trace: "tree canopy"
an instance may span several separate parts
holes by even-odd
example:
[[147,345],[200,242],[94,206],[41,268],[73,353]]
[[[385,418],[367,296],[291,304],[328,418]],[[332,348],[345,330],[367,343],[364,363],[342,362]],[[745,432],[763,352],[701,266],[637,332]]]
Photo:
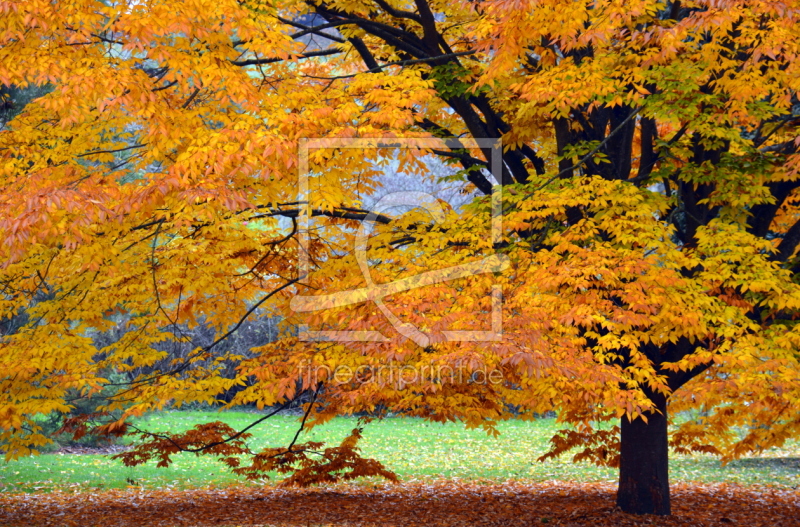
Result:
[[[626,511],[668,513],[667,416],[689,410],[669,436],[674,450],[717,453],[727,460],[783,442],[800,431],[799,268],[800,198],[799,2],[792,0],[396,1],[196,0],[10,0],[0,3],[0,82],[8,87],[50,86],[0,131],[1,310],[6,318],[24,315],[25,323],[0,341],[0,437],[10,458],[45,444],[33,417],[70,408],[70,397],[113,387],[106,410],[123,411],[102,430],[123,433],[127,416],[194,401],[212,402],[238,385],[230,404],[280,405],[302,393],[313,393],[312,423],[340,413],[391,412],[492,428],[496,420],[554,410],[566,428],[552,441],[552,456],[577,449],[575,458],[621,466],[619,503]],[[449,178],[484,196],[456,209],[439,202],[396,215],[364,208],[365,198],[377,194],[381,159],[398,155],[398,171],[423,175],[425,154],[438,155],[459,169]],[[238,358],[227,352],[227,338],[258,309],[283,318],[283,338]],[[324,310],[293,310],[292,300],[375,286],[385,286],[382,308],[373,298]],[[163,344],[200,323],[216,330],[216,340],[178,358],[170,357]],[[305,339],[303,329],[377,331],[385,338],[362,342]],[[116,313],[128,316],[128,332],[98,348],[89,333],[113,327]],[[306,148],[305,138],[374,140],[371,148]],[[448,337],[452,331],[487,332],[501,313],[499,335],[471,342]],[[441,146],[398,149],[391,142],[440,138]],[[502,162],[497,151],[471,140],[500,139]],[[480,271],[450,277],[447,269],[461,265]],[[126,382],[109,383],[109,372],[129,374]],[[340,447],[348,456],[358,431]],[[237,374],[221,374],[234,360]],[[298,193],[304,177],[310,192]]]

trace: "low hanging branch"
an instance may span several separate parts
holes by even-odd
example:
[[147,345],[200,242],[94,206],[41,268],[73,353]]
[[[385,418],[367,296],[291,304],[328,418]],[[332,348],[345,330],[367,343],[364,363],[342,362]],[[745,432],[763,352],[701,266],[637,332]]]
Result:
[[[296,443],[305,426],[323,385],[314,390],[312,399],[308,404],[299,428],[287,448],[268,448],[254,454],[245,442],[254,436],[247,431],[288,407],[289,401],[239,431],[220,421],[198,425],[186,432],[177,434],[160,434],[148,432],[129,424],[145,441],[132,450],[115,455],[111,459],[120,459],[125,466],[138,466],[157,458],[157,467],[168,467],[173,461],[172,456],[182,452],[215,456],[235,473],[251,480],[268,478],[270,473],[289,474],[280,485],[304,487],[321,483],[333,483],[368,476],[380,476],[394,482],[398,481],[397,476],[376,460],[361,457],[357,444],[362,436],[363,428],[356,428],[336,447],[325,448],[322,442]],[[241,456],[252,456],[250,465],[241,466]]]

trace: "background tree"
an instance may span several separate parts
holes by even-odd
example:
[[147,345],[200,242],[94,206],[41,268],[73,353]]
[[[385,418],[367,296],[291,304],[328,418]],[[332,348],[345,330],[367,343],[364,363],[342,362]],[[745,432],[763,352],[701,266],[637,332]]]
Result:
[[31,85],[24,88],[12,85],[0,85],[0,129],[4,128],[7,122],[20,113],[25,106],[32,100],[45,94],[50,91],[51,87],[47,85]]
[[[63,396],[67,389],[101,390],[104,367],[138,371],[166,358],[158,346],[168,327],[208,324],[220,337],[125,387],[108,407],[125,411],[107,430],[122,429],[125,417],[170,404],[212,400],[248,379],[256,379],[231,402],[272,406],[310,388],[320,397],[309,417],[319,423],[338,413],[380,409],[491,428],[511,404],[527,415],[553,408],[570,427],[553,439],[552,456],[579,447],[576,458],[620,465],[619,505],[628,512],[669,514],[668,441],[677,449],[719,453],[727,459],[784,442],[798,430],[798,242],[798,5],[796,1],[560,1],[260,2],[155,0],[129,5],[80,0],[63,5],[16,2],[3,3],[0,81],[6,85],[51,84],[56,88],[30,105],[2,131],[0,225],[3,236],[3,311],[13,315],[44,287],[56,295],[29,308],[30,323],[3,340],[0,420],[13,457],[46,440],[27,425],[36,413],[68,409]],[[349,150],[315,152],[309,159],[314,190],[307,203],[296,203],[296,141],[302,137],[503,137],[502,169],[492,175],[490,153],[453,141],[431,153],[459,162],[463,180],[487,196],[458,211],[444,208],[434,224],[428,214],[413,210],[398,217],[368,215],[358,198],[375,188],[378,171],[369,156]],[[424,335],[427,345],[403,335],[365,344],[301,341],[290,333],[239,364],[237,379],[227,379],[209,358],[253,311],[263,306],[284,313],[286,324],[392,331],[384,314],[371,303],[307,315],[289,309],[293,293],[323,294],[366,285],[352,251],[360,222],[371,218],[379,224],[367,247],[375,281],[389,282],[503,253],[508,269],[393,293],[388,300],[400,318]],[[503,285],[504,338],[488,344],[449,342],[445,331],[491,327],[492,283]],[[110,328],[109,312],[135,314],[136,330],[98,351],[85,332]],[[299,282],[296,218],[303,211],[316,218],[308,248],[315,270]],[[504,237],[491,239],[489,196],[503,186]],[[703,408],[701,420],[682,422],[668,438],[669,409]],[[423,168],[416,152],[404,152],[397,169],[410,173]],[[386,363],[422,374],[377,378]],[[333,376],[338,365],[363,374],[338,382]],[[480,382],[480,374],[497,370],[502,382]],[[619,428],[597,426],[614,419]]]

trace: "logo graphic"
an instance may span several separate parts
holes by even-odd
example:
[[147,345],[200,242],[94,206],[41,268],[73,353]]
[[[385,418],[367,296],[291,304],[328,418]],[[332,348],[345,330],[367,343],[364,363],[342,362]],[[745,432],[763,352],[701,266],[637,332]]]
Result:
[[[430,337],[415,326],[399,319],[382,301],[387,296],[434,284],[485,273],[500,272],[508,266],[507,256],[492,255],[478,261],[430,271],[384,284],[375,284],[372,278],[367,259],[368,224],[382,212],[400,206],[425,209],[437,224],[443,222],[444,214],[440,203],[426,192],[395,192],[382,197],[360,224],[355,239],[354,254],[367,285],[361,288],[322,295],[298,295],[291,300],[290,307],[297,312],[311,312],[368,302],[373,302],[398,332],[423,347],[429,345]],[[502,167],[500,141],[496,139],[399,139],[387,140],[334,138],[330,139],[305,139],[300,142],[300,157],[299,202],[308,204],[309,186],[309,151],[313,149],[339,149],[343,148],[366,149],[389,148],[446,149],[455,143],[461,148],[479,148],[490,153],[491,172],[497,175]],[[491,330],[483,331],[458,330],[441,332],[445,341],[492,341],[500,339],[502,330],[501,289],[499,285],[492,285]],[[388,341],[388,337],[377,331],[311,331],[301,326],[299,336],[301,340],[322,341]],[[299,264],[301,281],[307,277],[310,267],[308,252],[310,215],[301,211],[298,220],[298,233],[301,247]],[[494,185],[492,196],[491,238],[494,244],[500,241],[502,232],[501,213],[501,185]]]

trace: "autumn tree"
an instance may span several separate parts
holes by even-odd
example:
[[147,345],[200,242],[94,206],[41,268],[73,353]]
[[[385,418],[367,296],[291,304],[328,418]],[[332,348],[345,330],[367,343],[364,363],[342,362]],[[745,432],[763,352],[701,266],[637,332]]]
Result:
[[[627,512],[669,514],[668,449],[716,453],[727,460],[781,443],[799,431],[797,244],[800,240],[798,205],[798,1],[625,1],[298,1],[154,0],[131,2],[11,0],[1,4],[0,84],[54,86],[0,131],[3,313],[10,317],[25,307],[28,323],[1,340],[0,421],[10,457],[22,455],[46,441],[31,419],[38,413],[67,410],[66,390],[100,391],[105,370],[138,371],[165,359],[158,346],[170,328],[211,324],[217,339],[122,387],[107,406],[124,412],[106,431],[123,430],[127,416],[191,401],[212,401],[236,384],[248,384],[231,402],[272,406],[312,389],[311,422],[323,422],[336,414],[381,409],[488,428],[517,408],[525,416],[555,408],[566,428],[553,438],[550,456],[578,449],[575,459],[620,466],[618,505]],[[390,155],[392,138],[438,138],[442,146],[402,152],[398,171],[422,171],[421,154],[435,154],[460,167],[456,177],[484,196],[458,210],[443,206],[393,216],[362,208],[379,180],[375,161]],[[210,357],[226,350],[226,340],[256,309],[283,313],[288,329],[284,338],[239,361],[237,378],[226,378]],[[292,297],[325,295],[398,281],[405,286],[383,289],[396,321],[372,301],[317,311],[292,308]],[[370,342],[306,341],[292,327],[378,331],[387,338]],[[320,149],[298,159],[300,138],[374,138],[376,149]],[[129,313],[136,330],[97,350],[86,331],[110,328],[113,313]],[[502,312],[502,337],[484,342],[455,342],[448,332],[490,328],[499,301]],[[185,441],[195,449],[207,438],[223,456],[224,431],[209,425]],[[356,434],[330,453],[328,465],[350,463]],[[313,191],[298,199],[298,165],[307,162]],[[471,145],[467,139],[501,138],[502,154]],[[483,262],[491,265],[445,280],[447,268]],[[671,414],[701,408],[699,418],[677,422],[669,435]],[[267,451],[243,472],[265,466],[276,452]],[[370,262],[373,283],[366,283],[359,262]],[[366,223],[378,225],[366,243],[361,228]],[[503,232],[491,233],[499,209]],[[310,217],[314,228],[302,233],[298,225]],[[341,366],[359,375],[336,377]],[[44,290],[53,297],[31,303]]]

